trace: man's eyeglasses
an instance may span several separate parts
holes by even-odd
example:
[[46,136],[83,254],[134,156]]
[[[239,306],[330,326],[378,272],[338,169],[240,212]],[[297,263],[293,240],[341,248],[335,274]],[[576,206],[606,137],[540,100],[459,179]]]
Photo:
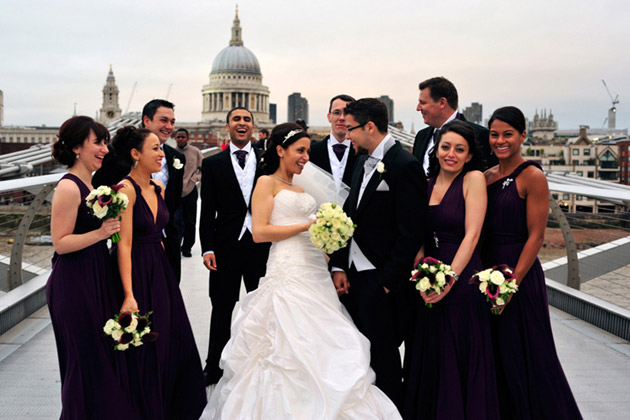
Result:
[[366,125],[368,123],[366,122],[361,124],[360,124],[353,127],[348,127],[347,130],[349,132],[362,127]]

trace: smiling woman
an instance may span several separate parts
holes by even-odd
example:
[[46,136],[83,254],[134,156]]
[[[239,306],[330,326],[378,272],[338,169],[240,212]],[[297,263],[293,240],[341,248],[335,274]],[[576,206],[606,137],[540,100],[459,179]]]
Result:
[[[53,157],[59,162],[69,166],[69,172],[60,181],[53,197],[51,227],[54,248],[53,267],[47,286],[47,300],[56,341],[59,360],[62,391],[62,418],[115,418],[120,415],[124,418],[140,419],[139,413],[133,409],[126,392],[121,385],[121,374],[125,368],[124,360],[115,355],[113,347],[101,337],[102,328],[109,316],[118,311],[117,290],[112,281],[113,272],[105,239],[120,230],[120,222],[111,218],[102,222],[89,211],[85,200],[92,188],[91,173],[100,167],[103,158],[108,152],[109,133],[105,127],[89,117],[79,116],[70,119],[61,126],[57,140],[53,145]],[[114,405],[110,404],[102,395],[112,396],[118,402]]]

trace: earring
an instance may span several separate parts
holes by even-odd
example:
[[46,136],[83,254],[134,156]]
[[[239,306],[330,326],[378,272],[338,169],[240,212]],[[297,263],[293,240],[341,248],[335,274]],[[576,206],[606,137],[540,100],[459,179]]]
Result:
[[140,159],[136,160],[135,161],[133,167],[136,168],[137,168],[139,160]]
[[77,160],[80,158],[80,154],[77,153],[75,157]]

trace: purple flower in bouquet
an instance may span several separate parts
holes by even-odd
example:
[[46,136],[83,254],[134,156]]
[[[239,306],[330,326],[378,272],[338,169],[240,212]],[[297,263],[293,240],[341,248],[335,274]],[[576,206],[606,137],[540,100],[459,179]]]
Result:
[[[516,283],[516,279],[511,268],[505,264],[501,264],[479,272],[471,277],[469,284],[477,284],[481,293],[485,295],[488,302],[495,306],[505,305],[511,296],[518,291],[518,286]],[[501,310],[492,310],[492,314],[499,314]]]
[[127,350],[130,345],[137,347],[146,343],[150,343],[154,341],[158,338],[158,333],[151,331],[150,327],[151,323],[150,319],[151,311],[145,315],[139,315],[138,313],[126,311],[118,314],[112,319],[107,321],[103,329],[106,335],[111,337],[115,349],[122,351]]
[[[121,184],[118,184],[111,187],[104,186],[100,186],[89,193],[85,200],[87,205],[92,211],[94,216],[101,220],[109,218],[116,218],[121,219],[121,215],[128,205],[128,197],[119,190],[125,186]],[[111,237],[113,243],[117,242],[121,239],[118,232]]]
[[[416,282],[416,289],[428,295],[431,293],[441,294],[447,286],[451,284],[456,280],[457,276],[450,266],[432,257],[426,257],[417,262],[415,267],[412,271],[410,281]],[[426,306],[431,308],[434,304],[425,302]]]

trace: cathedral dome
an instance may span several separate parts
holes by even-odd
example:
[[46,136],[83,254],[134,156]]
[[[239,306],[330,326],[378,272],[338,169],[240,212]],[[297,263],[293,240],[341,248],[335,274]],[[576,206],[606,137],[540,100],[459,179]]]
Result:
[[256,57],[252,51],[242,45],[230,45],[219,52],[213,62],[211,74],[220,73],[241,73],[261,75],[260,66]]

